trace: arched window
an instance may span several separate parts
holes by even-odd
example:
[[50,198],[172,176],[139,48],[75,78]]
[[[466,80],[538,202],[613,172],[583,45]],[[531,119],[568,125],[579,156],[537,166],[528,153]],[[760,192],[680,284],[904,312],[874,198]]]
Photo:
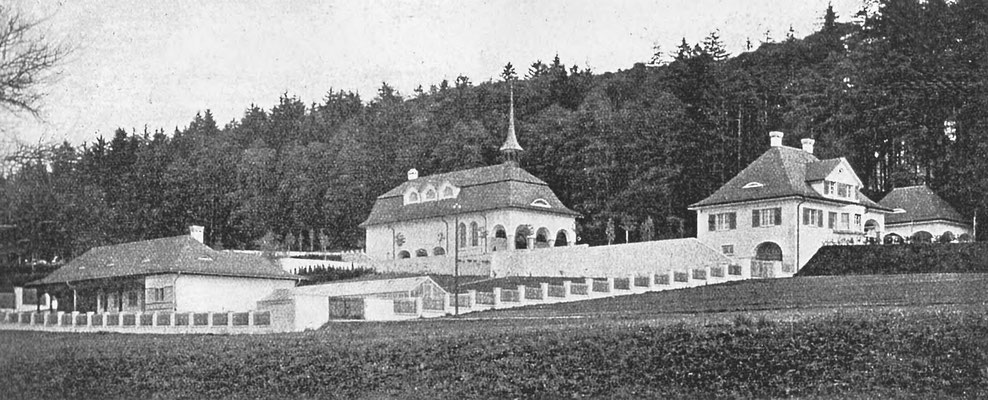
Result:
[[566,232],[565,230],[560,230],[557,234],[555,239],[554,246],[558,247],[563,246],[567,246],[568,242]]
[[410,258],[410,254],[408,251],[402,250],[397,254],[397,258],[401,259],[405,259]]
[[550,234],[548,229],[544,227],[538,229],[536,235],[535,239],[534,248],[545,248],[550,247],[548,242],[548,238]]
[[433,255],[436,256],[443,256],[447,253],[445,253],[445,249],[442,247],[435,247],[433,250]]
[[474,247],[479,245],[479,230],[477,222],[471,222],[470,227],[470,246]]
[[463,248],[467,245],[466,226],[465,224],[461,222],[458,227],[457,237],[458,239],[458,247]]
[[417,203],[419,200],[419,196],[417,192],[413,191],[408,194],[407,201],[409,203]]
[[442,197],[445,198],[453,198],[454,196],[454,191],[452,187],[448,186],[446,186],[443,190]]
[[425,195],[424,200],[427,201],[436,200],[436,192],[434,189],[430,188],[425,192]]
[[491,251],[495,251],[504,250],[508,248],[508,244],[506,234],[504,227],[500,225],[496,225],[494,228],[494,237],[489,243]]
[[544,199],[540,198],[538,198],[531,203],[532,206],[542,207],[547,208],[551,208],[550,204]]
[[892,233],[893,234],[889,234],[884,237],[884,244],[900,244],[904,243],[904,240],[900,235]]
[[515,249],[528,249],[528,244],[527,239],[531,234],[531,228],[527,225],[520,225],[516,228],[515,237]]
[[507,238],[505,229],[502,226],[498,225],[499,226],[495,226],[495,233],[494,237],[497,239],[505,239]]
[[756,260],[765,261],[782,261],[783,254],[782,250],[778,244],[770,242],[765,242],[756,247]]
[[426,257],[428,256],[428,252],[424,249],[419,249],[417,250],[416,251],[416,257]]

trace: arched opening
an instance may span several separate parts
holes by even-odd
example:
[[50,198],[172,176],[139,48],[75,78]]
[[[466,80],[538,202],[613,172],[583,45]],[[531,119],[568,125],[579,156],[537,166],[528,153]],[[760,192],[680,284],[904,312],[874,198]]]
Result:
[[401,259],[405,259],[410,258],[410,254],[408,251],[402,250],[397,254],[397,258]]
[[408,194],[408,203],[415,203],[419,201],[419,197],[418,193],[413,191]]
[[880,242],[880,226],[878,222],[874,219],[870,219],[866,221],[864,226],[865,236],[867,242],[872,244],[876,244]]
[[531,228],[526,225],[520,225],[516,228],[515,237],[515,249],[528,249],[528,244],[527,239],[531,234]]
[[894,233],[892,233],[884,236],[883,243],[886,244],[900,244],[904,243],[904,239],[899,235]]
[[467,244],[466,237],[467,239],[466,224],[461,222],[458,226],[457,233],[457,248],[464,248]]
[[959,235],[957,239],[960,242],[964,243],[973,241],[973,236],[968,233],[964,233],[960,235]]
[[555,239],[554,246],[556,247],[567,246],[568,242],[566,232],[565,230],[560,230],[557,234]]
[[761,278],[769,278],[774,277],[777,269],[775,265],[781,265],[783,257],[783,253],[781,248],[778,244],[771,242],[763,242],[756,247],[754,259],[751,261],[752,277]]
[[424,199],[425,200],[427,201],[436,200],[437,193],[434,189],[430,188],[425,192]]
[[550,233],[548,229],[544,227],[538,229],[535,238],[534,244],[534,248],[538,249],[539,248],[547,248],[551,246],[548,241]]
[[782,256],[783,256],[781,247],[775,243],[771,242],[764,242],[756,247],[756,252],[755,259],[762,261],[782,261]]
[[497,224],[494,228],[494,236],[490,243],[491,247],[491,251],[497,251],[507,249],[508,247],[506,232],[503,226]]
[[471,222],[470,227],[470,246],[475,247],[479,245],[479,228],[477,222]]
[[932,243],[933,239],[933,235],[926,231],[918,231],[913,234],[910,238],[911,243]]
[[448,186],[443,189],[443,197],[446,198],[450,198],[454,197],[454,192],[452,187],[451,187]]
[[442,247],[435,247],[433,250],[433,255],[436,256],[443,256],[447,253],[445,253],[445,249]]
[[956,236],[950,231],[946,231],[941,235],[939,236],[938,241],[940,243],[945,243],[943,244],[955,242],[954,241],[956,240]]
[[416,251],[416,257],[426,257],[428,256],[428,252],[424,249],[419,249],[417,250]]

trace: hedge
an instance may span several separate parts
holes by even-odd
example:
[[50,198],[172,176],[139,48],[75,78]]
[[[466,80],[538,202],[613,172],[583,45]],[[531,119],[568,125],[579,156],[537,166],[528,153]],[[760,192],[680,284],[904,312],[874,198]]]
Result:
[[796,275],[801,276],[849,275],[910,274],[919,273],[977,273],[988,272],[988,242],[977,242],[973,243],[876,245],[850,246],[823,246]]

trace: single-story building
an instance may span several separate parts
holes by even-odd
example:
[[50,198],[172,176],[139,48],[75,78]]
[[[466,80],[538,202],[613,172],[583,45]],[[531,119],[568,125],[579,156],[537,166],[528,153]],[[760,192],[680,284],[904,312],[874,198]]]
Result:
[[926,185],[919,185],[894,189],[879,202],[884,206],[893,209],[893,213],[886,216],[886,234],[883,239],[887,243],[900,243],[907,240],[919,242],[929,242],[934,240],[951,241],[957,240],[968,241],[973,240],[974,233],[972,220],[964,217]]
[[255,309],[257,301],[278,289],[291,289],[303,278],[287,273],[272,261],[260,256],[216,251],[202,243],[201,236],[178,236],[93,248],[44,278],[25,285],[58,298],[58,311],[101,312],[219,312],[228,311],[241,312]]

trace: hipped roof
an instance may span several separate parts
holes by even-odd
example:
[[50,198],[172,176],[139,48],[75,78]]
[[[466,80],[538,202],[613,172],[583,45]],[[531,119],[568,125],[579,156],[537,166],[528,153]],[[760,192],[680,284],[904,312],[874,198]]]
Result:
[[[720,188],[708,197],[690,206],[690,208],[749,201],[797,196],[825,201],[848,202],[823,196],[811,186],[811,182],[822,180],[843,162],[841,158],[820,160],[812,154],[800,149],[783,146],[773,146]],[[891,210],[874,202],[857,190],[857,199],[860,204],[871,209],[886,211]],[[761,183],[758,187],[742,188],[746,185],[753,182]]]
[[[513,163],[502,164],[432,175],[405,182],[377,198],[368,218],[360,226],[366,226],[465,213],[507,208],[520,208],[534,211],[578,216],[580,214],[564,206],[545,182],[537,178]],[[420,190],[430,184],[438,190],[445,181],[461,189],[456,198],[427,201],[405,205],[403,195],[410,186]],[[550,207],[541,207],[532,205],[533,201],[540,198],[546,200]]]
[[148,275],[171,273],[294,280],[302,278],[283,271],[274,262],[259,256],[217,251],[188,236],[176,236],[93,248],[42,279],[30,283],[26,286],[35,286],[131,276]]
[[887,215],[885,219],[887,225],[901,223],[941,220],[950,221],[970,225],[971,223],[931,189],[924,185],[920,185],[894,189],[880,201],[883,206],[894,209],[903,209],[905,213],[895,213]]

